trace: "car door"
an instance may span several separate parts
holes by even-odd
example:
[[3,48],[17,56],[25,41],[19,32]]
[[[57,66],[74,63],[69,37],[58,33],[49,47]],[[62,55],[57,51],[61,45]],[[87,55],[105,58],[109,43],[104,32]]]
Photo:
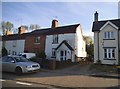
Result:
[[14,72],[16,67],[16,64],[14,58],[10,57],[8,57],[6,63],[6,71],[10,72]]

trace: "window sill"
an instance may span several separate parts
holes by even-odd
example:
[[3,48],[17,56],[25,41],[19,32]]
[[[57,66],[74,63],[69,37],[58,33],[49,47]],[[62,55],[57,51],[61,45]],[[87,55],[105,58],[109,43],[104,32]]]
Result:
[[41,44],[39,43],[33,43],[36,45],[37,44]]
[[57,58],[55,57],[51,56],[53,57],[50,58]]
[[114,39],[102,39],[105,40],[116,40]]
[[57,43],[51,43],[54,44],[59,44]]
[[104,60],[117,60],[115,59],[114,59],[104,58]]

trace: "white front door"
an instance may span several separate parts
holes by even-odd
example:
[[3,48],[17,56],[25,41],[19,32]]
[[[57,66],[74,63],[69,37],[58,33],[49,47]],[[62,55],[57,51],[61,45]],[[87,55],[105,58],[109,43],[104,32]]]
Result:
[[64,51],[60,51],[60,59],[61,61],[66,60],[67,60],[67,51],[65,49]]

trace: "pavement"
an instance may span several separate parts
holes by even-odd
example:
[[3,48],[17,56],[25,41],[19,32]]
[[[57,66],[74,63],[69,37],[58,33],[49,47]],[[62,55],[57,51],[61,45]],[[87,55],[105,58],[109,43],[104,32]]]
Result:
[[7,75],[7,73],[3,75],[3,78],[10,78],[17,81],[21,81],[31,83],[41,84],[54,86],[59,87],[118,87],[120,82],[119,75],[117,74],[107,73],[103,72],[99,73],[95,73],[94,71],[89,71],[89,69],[88,69],[90,65],[83,66],[79,65],[76,65],[68,68],[56,70],[47,70],[41,69],[41,71],[37,73],[33,74],[27,74],[20,76],[16,76],[12,74],[11,75]]

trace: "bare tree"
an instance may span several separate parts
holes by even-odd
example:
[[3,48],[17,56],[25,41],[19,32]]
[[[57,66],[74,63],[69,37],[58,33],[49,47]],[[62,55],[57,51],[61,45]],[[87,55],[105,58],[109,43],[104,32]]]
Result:
[[41,27],[37,24],[30,24],[30,29],[35,30],[35,29],[39,29]]

